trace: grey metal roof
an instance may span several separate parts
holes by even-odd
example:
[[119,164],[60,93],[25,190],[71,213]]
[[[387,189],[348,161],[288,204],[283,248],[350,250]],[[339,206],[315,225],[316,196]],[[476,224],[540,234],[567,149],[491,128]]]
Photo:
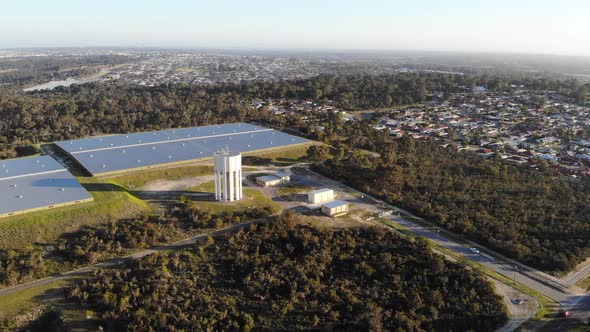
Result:
[[245,152],[304,143],[308,140],[274,130],[243,123],[179,129],[135,134],[98,137],[72,141],[56,142],[58,146],[67,151],[83,166],[94,175],[111,172],[156,165],[211,157],[218,151],[227,147],[230,151]]
[[349,203],[345,201],[339,200],[333,200],[335,201],[328,202],[322,205],[328,208],[336,208],[344,205],[348,205]]
[[66,170],[55,160],[49,156],[39,156],[41,157],[18,158],[19,159],[0,160],[0,180],[6,178],[17,177],[25,175],[29,175],[34,173],[49,172],[54,172],[60,170]]
[[21,211],[90,199],[92,197],[70,173],[52,158],[48,156],[39,157],[5,160],[0,163],[0,168],[9,170],[10,176],[0,177],[0,215]]
[[188,141],[197,138],[215,137],[225,135],[231,135],[236,133],[253,132],[269,129],[244,123],[234,123],[232,124],[227,124],[197,127],[172,129],[167,130],[127,134],[103,136],[59,142],[55,143],[69,153],[87,152],[92,150],[134,146],[148,145],[154,143],[177,142]]
[[282,179],[273,175],[264,175],[266,176],[261,176],[256,178],[257,182],[259,180],[263,182],[268,182],[280,180]]

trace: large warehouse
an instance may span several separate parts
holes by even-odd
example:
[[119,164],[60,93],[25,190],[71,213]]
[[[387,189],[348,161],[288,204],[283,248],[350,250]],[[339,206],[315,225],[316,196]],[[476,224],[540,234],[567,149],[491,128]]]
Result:
[[50,156],[41,156],[39,157],[23,158],[0,161],[0,218],[38,210],[92,201],[92,197],[69,172]]
[[190,162],[202,159],[212,158],[215,153],[223,149],[245,153],[256,151],[274,149],[289,146],[309,143],[304,139],[271,129],[244,123],[228,124],[188,128],[120,135],[103,136],[76,140],[58,142],[54,143],[71,156],[92,175],[101,175],[118,173],[138,169],[143,169],[160,166]]

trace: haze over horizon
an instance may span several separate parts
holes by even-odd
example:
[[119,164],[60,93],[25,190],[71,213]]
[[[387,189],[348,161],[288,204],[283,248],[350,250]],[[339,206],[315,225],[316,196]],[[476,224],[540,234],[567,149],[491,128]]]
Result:
[[590,9],[590,2],[581,0],[555,1],[505,0],[482,2],[453,0],[442,3],[434,0],[406,1],[367,0],[362,2],[349,0],[340,1],[328,0],[318,3],[308,0],[280,4],[269,0],[255,0],[245,3],[235,0],[223,0],[215,2],[172,0],[166,2],[129,0],[122,4],[117,1],[85,2],[70,0],[7,2],[0,17],[0,48],[117,46],[124,47],[172,47],[244,49],[277,49],[431,51],[550,54],[590,56],[590,44],[587,37],[590,25],[586,19]]

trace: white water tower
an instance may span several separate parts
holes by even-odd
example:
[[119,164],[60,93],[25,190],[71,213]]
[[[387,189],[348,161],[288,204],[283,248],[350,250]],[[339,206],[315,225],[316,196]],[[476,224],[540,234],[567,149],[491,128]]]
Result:
[[229,151],[223,150],[214,155],[215,199],[221,201],[234,201],[242,198],[242,176],[241,153],[229,153]]

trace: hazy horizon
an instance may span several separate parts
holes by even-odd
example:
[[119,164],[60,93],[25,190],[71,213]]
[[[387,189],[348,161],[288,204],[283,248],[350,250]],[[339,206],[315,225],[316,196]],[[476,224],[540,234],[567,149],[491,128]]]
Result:
[[266,0],[256,0],[245,3],[234,0],[224,0],[209,4],[201,1],[171,0],[166,2],[129,0],[123,4],[110,0],[99,2],[79,2],[71,0],[57,0],[52,2],[32,1],[6,3],[0,22],[0,48],[114,47],[179,48],[208,49],[320,51],[430,52],[590,56],[590,44],[586,35],[590,29],[585,16],[590,10],[590,3],[578,0],[560,2],[519,0],[478,3],[462,0],[452,0],[441,4],[434,0],[426,0],[411,2],[374,0],[362,1],[323,1],[319,4],[309,0],[303,0],[296,3],[279,3]]

